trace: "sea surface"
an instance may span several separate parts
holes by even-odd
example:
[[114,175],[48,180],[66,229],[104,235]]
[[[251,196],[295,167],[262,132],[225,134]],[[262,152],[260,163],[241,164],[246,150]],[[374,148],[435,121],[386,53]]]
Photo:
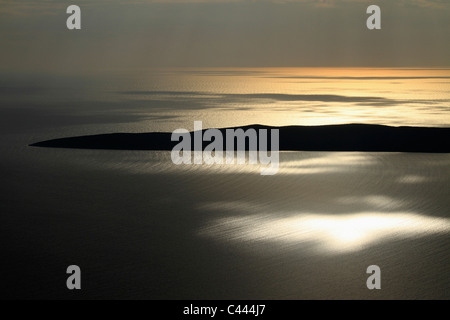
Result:
[[[258,165],[173,165],[169,152],[50,149],[28,147],[32,143],[48,139],[104,133],[172,131],[178,128],[193,129],[193,121],[202,120],[204,128],[250,125],[309,125],[365,123],[399,126],[450,127],[450,69],[325,69],[317,68],[267,69],[196,69],[118,70],[88,74],[22,74],[0,73],[0,220],[1,298],[188,299],[450,299],[450,154],[350,152],[280,152],[280,171],[275,176],[261,176]],[[74,292],[66,289],[66,270],[69,265],[79,265],[82,271],[82,290]],[[368,290],[366,269],[373,264],[381,268],[381,290]]]

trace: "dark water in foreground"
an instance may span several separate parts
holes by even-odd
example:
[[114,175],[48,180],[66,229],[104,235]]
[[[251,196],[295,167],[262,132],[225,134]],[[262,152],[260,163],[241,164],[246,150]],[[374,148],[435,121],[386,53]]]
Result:
[[[2,160],[0,235],[3,277],[2,298],[72,298],[229,299],[449,298],[450,218],[448,211],[450,202],[449,185],[450,159],[448,155],[420,154],[283,152],[280,173],[274,176],[260,176],[258,169],[247,166],[177,167],[171,164],[169,152],[127,152],[41,149],[25,147]],[[82,290],[78,293],[69,292],[65,286],[65,269],[73,263],[82,268]],[[366,268],[374,263],[382,269],[382,290],[375,292],[366,289]]]

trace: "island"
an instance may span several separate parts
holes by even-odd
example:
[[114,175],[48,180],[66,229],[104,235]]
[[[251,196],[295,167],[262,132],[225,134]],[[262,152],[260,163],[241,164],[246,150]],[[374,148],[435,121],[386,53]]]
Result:
[[[241,127],[218,129],[225,138],[228,129],[256,130],[258,137],[261,130],[279,130],[279,151],[350,151],[373,152],[406,152],[429,153],[450,153],[450,128],[444,127],[397,127],[381,125],[363,124],[343,124],[341,125],[306,126],[288,126],[278,127],[259,125],[252,125]],[[32,147],[58,148],[87,149],[122,150],[151,150],[170,151],[178,144],[178,140],[172,142],[172,132],[151,132],[149,133],[115,133],[85,136],[60,138],[31,144]],[[188,132],[192,141],[194,141],[194,132]],[[202,141],[202,147],[207,146],[210,142]],[[223,150],[225,150],[226,138],[223,142]],[[247,140],[245,149],[248,150],[249,145]],[[237,149],[236,143],[233,148]]]

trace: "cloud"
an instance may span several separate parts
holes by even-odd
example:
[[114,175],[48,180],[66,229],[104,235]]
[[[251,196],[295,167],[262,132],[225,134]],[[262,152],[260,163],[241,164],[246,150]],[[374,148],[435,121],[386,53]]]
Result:
[[401,3],[403,5],[414,6],[432,8],[448,8],[450,3],[446,0],[402,0]]
[[[368,5],[373,4],[367,0],[127,0],[129,1],[121,0],[77,0],[76,4],[82,6],[117,4],[124,5],[149,4],[194,4],[203,3],[207,4],[216,3],[236,3],[259,4],[263,3],[282,4],[291,4],[296,3],[308,5],[320,8],[325,8],[334,7],[345,4],[359,3]],[[73,1],[65,0],[25,0],[21,1],[13,0],[0,0],[0,13],[25,15],[30,14],[54,14],[69,5],[73,4]],[[401,0],[394,4],[382,1],[383,4],[432,8],[450,8],[450,3],[446,0]]]
[[143,103],[151,106],[152,102],[159,106],[175,108],[192,109],[217,108],[223,108],[230,104],[234,105],[238,104],[249,107],[259,103],[296,102],[318,102],[331,103],[335,102],[339,103],[360,104],[376,106],[391,106],[409,104],[432,104],[436,102],[425,100],[403,100],[389,99],[381,97],[359,96],[352,96],[325,94],[272,94],[268,93],[250,94],[213,94],[204,92],[150,91],[126,91],[117,93],[136,97],[140,96],[148,99]]
[[[449,65],[448,21],[449,11],[422,8],[417,5],[442,3],[434,0],[388,2],[384,0],[376,0],[382,8],[383,29],[378,32],[369,32],[366,27],[366,5],[371,0],[206,0],[47,0],[0,0],[0,69],[17,70],[80,72],[120,67],[290,67],[346,67],[350,66],[389,67],[441,67]],[[69,32],[66,27],[66,6],[74,3],[82,7],[82,32]],[[416,7],[407,7],[406,3],[416,3]],[[378,80],[368,75],[363,80]]]

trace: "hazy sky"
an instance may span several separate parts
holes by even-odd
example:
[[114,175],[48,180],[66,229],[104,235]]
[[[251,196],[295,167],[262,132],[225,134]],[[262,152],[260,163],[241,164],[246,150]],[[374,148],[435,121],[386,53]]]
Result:
[[[38,0],[0,0],[0,69],[41,71],[46,69],[63,71],[103,69],[127,67],[286,67],[319,66],[364,66],[409,67],[450,66],[450,0],[397,0],[393,1],[361,0],[178,0]],[[82,10],[82,31],[69,31],[66,27],[66,7],[71,4],[78,4]],[[382,30],[369,31],[366,27],[366,8],[372,4],[380,5],[382,12]]]

